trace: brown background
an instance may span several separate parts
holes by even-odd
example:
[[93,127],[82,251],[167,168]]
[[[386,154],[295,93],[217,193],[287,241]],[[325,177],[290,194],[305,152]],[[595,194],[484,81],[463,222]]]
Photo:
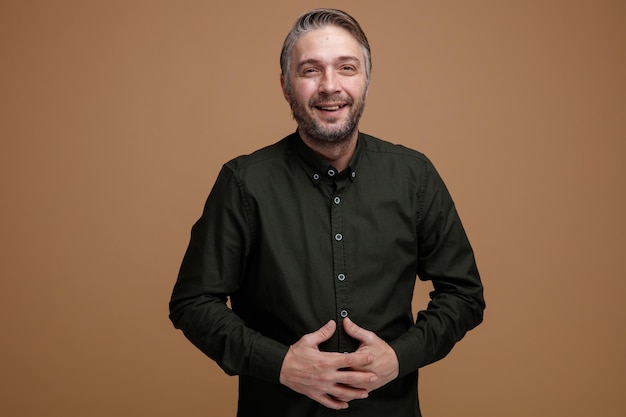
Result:
[[[167,302],[193,224],[223,161],[281,139],[295,128],[279,88],[278,49],[295,16],[309,8],[328,5],[346,9],[361,21],[373,47],[373,78],[362,131],[421,150],[432,158],[449,185],[474,245],[485,285],[488,307],[484,324],[467,336],[445,360],[422,370],[421,397],[426,416],[625,416],[626,359],[624,244],[626,203],[626,1],[295,1],[0,1],[0,98],[1,281],[0,414],[8,416],[234,416],[237,378],[228,377],[173,329],[167,318]],[[416,303],[422,306],[429,286],[417,286]]]

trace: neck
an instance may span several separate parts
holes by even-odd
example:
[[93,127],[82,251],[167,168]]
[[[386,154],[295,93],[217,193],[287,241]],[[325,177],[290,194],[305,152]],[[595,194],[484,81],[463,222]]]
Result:
[[355,130],[349,137],[344,140],[336,142],[326,142],[315,139],[308,136],[300,129],[298,129],[301,138],[306,145],[331,165],[339,172],[343,171],[349,164],[355,152],[358,138],[358,130]]

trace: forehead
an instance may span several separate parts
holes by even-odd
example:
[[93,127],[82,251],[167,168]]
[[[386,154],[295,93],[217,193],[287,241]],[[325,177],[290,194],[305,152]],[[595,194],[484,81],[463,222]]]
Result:
[[341,57],[354,57],[363,63],[364,59],[363,49],[357,40],[346,30],[340,27],[333,25],[328,25],[303,34],[295,43],[292,52],[292,62],[297,65],[300,62],[311,60],[323,62],[331,62]]

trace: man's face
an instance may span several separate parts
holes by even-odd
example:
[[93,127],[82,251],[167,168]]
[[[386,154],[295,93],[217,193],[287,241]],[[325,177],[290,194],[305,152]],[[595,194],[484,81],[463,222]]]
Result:
[[349,140],[357,132],[358,123],[363,111],[367,94],[366,63],[361,45],[345,29],[330,25],[312,31],[300,37],[294,46],[291,55],[290,77],[291,91],[286,88],[284,80],[281,80],[285,97],[290,104],[301,134],[319,143],[338,143]]

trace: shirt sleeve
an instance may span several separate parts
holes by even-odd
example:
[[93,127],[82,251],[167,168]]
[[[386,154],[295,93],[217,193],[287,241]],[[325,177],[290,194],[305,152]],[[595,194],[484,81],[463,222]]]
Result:
[[176,328],[181,329],[187,338],[198,348],[217,363],[228,374],[247,375],[273,382],[278,382],[282,363],[288,347],[269,338],[252,329],[236,314],[227,305],[228,296],[238,290],[242,281],[247,259],[250,253],[254,237],[254,221],[249,212],[242,185],[230,168],[224,165],[207,200],[201,217],[193,226],[189,245],[186,251],[170,301],[170,318]]
[[483,288],[475,260],[474,254],[451,197],[444,183],[432,164],[426,159],[425,171],[420,188],[421,206],[417,221],[418,250],[417,263],[417,275],[422,280],[431,280],[434,289],[430,294],[431,299],[426,310],[419,312],[414,326],[390,344],[397,354],[400,367],[400,377],[415,371],[420,367],[427,365],[445,357],[457,342],[463,338],[466,332],[478,325],[482,320],[485,307]]

